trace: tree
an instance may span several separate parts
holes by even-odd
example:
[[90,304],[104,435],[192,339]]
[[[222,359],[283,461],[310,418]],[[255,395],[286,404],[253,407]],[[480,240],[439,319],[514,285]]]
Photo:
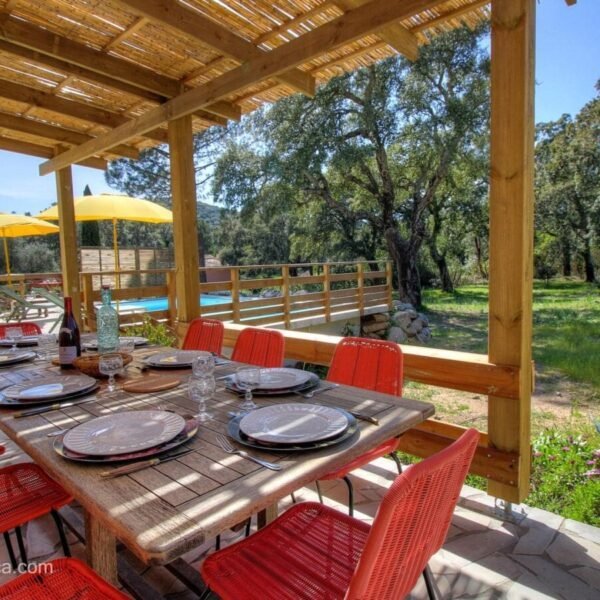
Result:
[[[95,247],[101,247],[99,221],[85,221],[80,224],[80,246]],[[83,192],[83,196],[91,196],[93,195],[89,185],[86,185]]]
[[488,56],[479,44],[483,32],[461,29],[439,36],[421,50],[421,57],[414,65],[401,58],[392,59],[333,80],[321,88],[313,100],[297,95],[283,100],[253,117],[242,140],[244,165],[219,162],[220,178],[216,179],[216,197],[234,206],[246,207],[264,196],[264,189],[277,183],[297,191],[292,197],[301,206],[319,205],[321,209],[307,209],[314,213],[326,214],[352,257],[375,260],[382,245],[395,263],[400,297],[418,305],[421,299],[419,255],[427,234],[428,219],[433,201],[442,202],[440,191],[449,174],[470,151],[476,136],[488,126]]

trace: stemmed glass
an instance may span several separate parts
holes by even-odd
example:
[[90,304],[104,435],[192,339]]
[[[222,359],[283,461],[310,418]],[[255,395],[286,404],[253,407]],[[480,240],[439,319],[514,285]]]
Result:
[[212,415],[206,410],[206,404],[214,395],[216,388],[216,383],[214,377],[212,376],[198,377],[191,377],[188,384],[188,395],[191,400],[198,403],[199,409],[197,416],[197,420],[200,422],[205,422],[212,419]]
[[240,406],[240,414],[244,414],[257,408],[257,405],[254,403],[253,398],[252,391],[258,387],[259,387],[261,380],[261,372],[260,368],[254,367],[242,367],[236,370],[236,384],[239,389],[245,391],[244,401]]
[[41,334],[37,340],[40,358],[45,359],[49,359],[52,353],[56,348],[57,340],[57,336],[53,332],[48,334]]
[[213,376],[215,367],[215,357],[211,354],[204,354],[194,358],[192,366],[193,372],[193,376],[197,378]]
[[6,337],[12,341],[12,346],[10,350],[11,353],[17,352],[17,343],[21,340],[23,336],[23,332],[21,327],[8,327],[5,332]]
[[99,359],[99,372],[109,376],[107,388],[109,392],[113,392],[117,389],[115,379],[115,375],[123,369],[123,359],[121,354],[116,353],[102,354]]

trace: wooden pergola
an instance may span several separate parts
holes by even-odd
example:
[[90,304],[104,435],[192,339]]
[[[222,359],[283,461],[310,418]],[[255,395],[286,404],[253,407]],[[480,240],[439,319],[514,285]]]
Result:
[[[61,261],[65,291],[78,304],[81,296],[77,261],[71,165],[80,164],[103,169],[115,157],[136,158],[142,149],[168,142],[170,152],[174,224],[178,328],[181,332],[199,313],[195,186],[192,137],[195,132],[236,119],[262,105],[295,93],[313,95],[316,86],[335,76],[399,53],[413,60],[432,35],[462,25],[472,26],[492,18],[492,108],[491,125],[489,351],[487,356],[423,349],[405,348],[407,377],[441,386],[489,395],[488,433],[483,436],[472,471],[488,477],[490,494],[517,502],[527,496],[530,467],[530,399],[532,386],[531,323],[533,219],[534,65],[535,0],[212,0],[0,0],[0,148],[45,158],[39,174],[55,173],[60,221]],[[461,427],[429,421],[404,437],[404,448],[422,456],[435,452],[460,434]],[[335,340],[287,331],[287,356],[327,363]],[[240,326],[227,327],[227,342],[233,343]]]

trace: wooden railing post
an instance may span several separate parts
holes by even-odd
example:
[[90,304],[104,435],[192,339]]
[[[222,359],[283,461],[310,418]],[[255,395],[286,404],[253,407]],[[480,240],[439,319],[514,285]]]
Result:
[[234,323],[240,323],[240,286],[239,288],[240,276],[239,269],[234,267],[230,267],[230,278],[232,285],[231,289],[232,303],[232,317]]
[[331,298],[330,291],[331,293],[330,269],[330,265],[327,263],[323,265],[323,274],[324,278],[323,283],[324,301],[325,319],[326,323],[331,321]]
[[174,268],[173,270],[169,270],[166,274],[166,282],[168,290],[167,295],[169,318],[170,326],[175,327],[177,318],[176,299],[177,301],[176,280],[176,276]]
[[82,303],[84,308],[84,320],[87,328],[92,331],[96,331],[96,325],[93,295],[93,275],[90,273],[81,273],[82,289],[82,293],[83,299]]
[[359,313],[361,317],[364,315],[364,263],[357,263],[357,277],[358,299],[358,303]]
[[281,287],[283,299],[284,319],[286,329],[291,329],[291,297],[290,280],[289,265],[282,265],[281,269],[283,284]]
[[388,305],[390,312],[393,307],[393,276],[392,261],[386,261],[386,281],[388,300]]

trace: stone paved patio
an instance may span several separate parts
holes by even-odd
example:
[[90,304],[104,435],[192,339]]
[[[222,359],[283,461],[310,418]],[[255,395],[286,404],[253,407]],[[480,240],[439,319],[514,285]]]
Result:
[[[576,600],[598,600],[600,596],[600,529],[562,518],[552,513],[520,505],[507,515],[501,507],[496,507],[492,498],[476,489],[465,486],[444,548],[430,562],[444,599],[486,599],[530,600],[550,598]],[[356,490],[356,516],[368,522],[372,521],[380,499],[395,475],[395,463],[386,459],[378,459],[367,468],[356,472],[353,478]],[[27,526],[26,541],[31,561],[41,562],[60,555],[57,535],[50,518],[43,518]],[[197,597],[163,567],[149,568],[132,559],[141,574],[158,588],[167,600],[190,600]],[[323,482],[327,503],[345,510],[346,486],[338,482]],[[28,459],[13,443],[2,438],[7,450],[0,460],[0,465]],[[207,544],[185,555],[187,562],[197,566],[205,555],[213,549],[213,544]],[[70,533],[73,555],[84,559],[84,546]],[[299,500],[317,500],[316,490],[305,488],[297,494]],[[414,600],[426,599],[425,585],[420,581],[410,598]],[[239,538],[243,533],[228,532],[223,536],[226,544]],[[0,584],[14,576],[1,569]],[[3,544],[0,553],[0,565],[8,564]],[[291,503],[290,498],[280,503],[282,509]]]

